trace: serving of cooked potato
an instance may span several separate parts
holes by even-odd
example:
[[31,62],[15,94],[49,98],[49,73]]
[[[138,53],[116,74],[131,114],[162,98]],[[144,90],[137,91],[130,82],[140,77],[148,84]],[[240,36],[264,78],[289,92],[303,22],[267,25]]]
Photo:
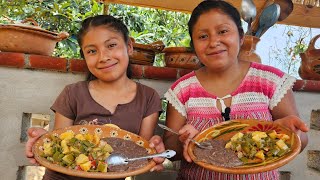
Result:
[[287,153],[291,151],[290,146],[288,142],[291,138],[287,135],[278,133],[274,130],[266,132],[256,131],[243,133],[241,132],[236,133],[231,139],[225,146],[225,148],[233,150],[237,155],[239,159],[245,163],[252,162],[253,159],[257,162],[265,161],[266,160],[277,157],[281,157]]
[[92,172],[107,172],[108,165],[103,161],[109,156],[113,149],[106,141],[100,140],[100,137],[96,134],[75,134],[71,131],[67,131],[57,136],[51,135],[43,145],[43,153],[40,155],[45,158],[52,163],[56,164],[73,169]]

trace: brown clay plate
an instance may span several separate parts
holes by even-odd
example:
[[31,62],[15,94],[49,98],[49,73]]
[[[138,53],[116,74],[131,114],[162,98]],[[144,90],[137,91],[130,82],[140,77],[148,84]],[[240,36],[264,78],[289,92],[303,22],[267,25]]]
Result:
[[291,151],[281,157],[260,163],[256,164],[244,165],[233,167],[227,167],[219,166],[203,162],[197,160],[193,152],[195,145],[194,143],[190,143],[188,147],[188,152],[194,162],[200,166],[209,170],[226,173],[237,174],[247,174],[258,173],[272,170],[280,167],[286,164],[293,159],[299,154],[301,147],[301,142],[299,136],[295,133],[286,128],[272,122],[274,121],[250,120],[231,120],[216,125],[209,128],[199,133],[194,139],[200,142],[209,139],[221,139],[226,141],[230,140],[232,136],[238,132],[261,131],[266,132],[270,130],[274,130],[278,133],[282,133],[287,134],[290,138]]
[[121,138],[128,140],[133,141],[140,146],[145,147],[149,154],[154,154],[155,150],[149,147],[148,141],[137,135],[133,133],[114,127],[105,126],[97,125],[76,125],[52,131],[44,135],[40,138],[36,142],[33,147],[33,151],[35,158],[39,164],[51,170],[59,172],[65,174],[73,176],[88,178],[113,179],[119,178],[123,178],[144,173],[148,171],[155,166],[155,162],[151,160],[147,165],[138,169],[132,171],[116,172],[105,172],[107,173],[99,172],[87,172],[79,170],[69,169],[65,167],[52,163],[48,161],[44,158],[40,156],[40,155],[43,150],[43,146],[42,148],[43,143],[49,139],[51,135],[59,135],[64,132],[68,131],[72,131],[76,134],[80,133],[85,134],[87,133],[92,134],[96,133],[100,134],[100,138],[112,137]]

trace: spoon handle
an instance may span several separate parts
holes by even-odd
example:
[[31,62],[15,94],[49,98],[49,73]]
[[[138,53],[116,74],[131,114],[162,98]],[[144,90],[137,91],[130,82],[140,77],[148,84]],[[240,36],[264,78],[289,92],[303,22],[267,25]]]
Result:
[[176,152],[173,150],[167,150],[163,152],[158,154],[155,154],[147,156],[134,158],[126,159],[126,161],[133,161],[143,159],[147,159],[157,157],[170,158],[174,156],[175,156]]
[[[181,135],[179,133],[168,127],[164,125],[160,124],[158,124],[160,127],[177,135]],[[199,145],[202,146],[198,143],[200,142],[197,142],[197,141],[193,139],[188,137],[187,139],[188,139],[194,143],[196,143],[199,147]]]
[[256,32],[255,36],[259,38],[261,37],[261,34],[264,29],[264,27],[260,27]]
[[250,18],[248,22],[246,23],[248,23],[246,35],[251,35],[252,31],[251,33],[251,26],[253,18]]
[[173,133],[177,135],[181,135],[179,133],[168,127],[159,123],[158,125],[163,129],[164,129]]
[[256,32],[260,22],[260,18],[262,13],[264,9],[273,3],[273,0],[266,0],[263,6],[260,10],[255,18],[256,19],[252,22],[251,29],[251,34],[254,35],[256,34],[252,34]]

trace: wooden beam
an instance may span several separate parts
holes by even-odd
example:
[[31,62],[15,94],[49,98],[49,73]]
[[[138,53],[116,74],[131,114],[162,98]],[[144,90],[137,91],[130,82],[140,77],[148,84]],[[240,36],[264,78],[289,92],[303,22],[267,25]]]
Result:
[[[119,4],[123,4],[135,6],[147,7],[151,8],[162,9],[172,11],[177,11],[186,13],[190,13],[202,0],[104,0],[104,2],[109,3]],[[299,26],[316,28],[320,28],[320,7],[307,8],[303,5],[299,4],[294,4],[294,8],[292,13],[284,20],[277,23],[283,24]],[[261,10],[266,0],[254,0],[258,12]],[[242,0],[225,0],[232,4],[239,10],[240,5]]]

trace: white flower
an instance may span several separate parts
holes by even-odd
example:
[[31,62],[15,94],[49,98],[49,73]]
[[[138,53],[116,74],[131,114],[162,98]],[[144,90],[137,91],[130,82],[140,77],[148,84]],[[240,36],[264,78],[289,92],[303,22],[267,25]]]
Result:
[[110,136],[113,137],[117,137],[118,136],[118,132],[116,130],[112,130],[111,132],[110,130]]
[[50,143],[51,141],[51,139],[47,138],[43,139],[43,142],[46,143]]
[[124,136],[124,140],[131,140],[131,136],[128,134]]
[[82,134],[87,134],[88,130],[87,128],[83,127],[79,129],[79,132]]
[[96,134],[101,135],[103,132],[101,128],[96,128],[94,131]]
[[136,144],[142,147],[144,147],[144,141],[140,140],[136,142]]
[[150,148],[147,148],[146,150],[149,155],[152,151]]

